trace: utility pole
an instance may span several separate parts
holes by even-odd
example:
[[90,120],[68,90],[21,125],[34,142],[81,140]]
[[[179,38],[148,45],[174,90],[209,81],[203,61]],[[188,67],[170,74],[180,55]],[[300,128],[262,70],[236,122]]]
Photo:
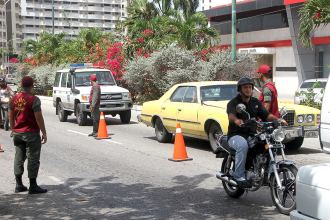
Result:
[[54,0],[52,0],[52,33],[54,36]]
[[236,0],[232,0],[232,37],[231,41],[232,53],[232,62],[236,61]]

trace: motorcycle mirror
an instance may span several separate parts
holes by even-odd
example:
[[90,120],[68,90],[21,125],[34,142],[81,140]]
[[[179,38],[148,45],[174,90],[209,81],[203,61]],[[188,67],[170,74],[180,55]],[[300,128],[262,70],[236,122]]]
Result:
[[284,117],[287,113],[287,109],[284,105],[280,110],[279,113],[281,117]]
[[236,110],[238,113],[242,113],[242,111],[245,111],[246,107],[244,104],[239,104],[236,106]]

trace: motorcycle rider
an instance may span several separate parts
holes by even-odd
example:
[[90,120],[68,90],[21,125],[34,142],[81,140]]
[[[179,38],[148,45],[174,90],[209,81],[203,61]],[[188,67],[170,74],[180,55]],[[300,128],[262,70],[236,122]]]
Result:
[[[237,183],[240,188],[246,188],[250,187],[249,183],[245,180],[245,167],[248,149],[249,149],[248,143],[249,143],[251,139],[250,135],[256,133],[256,129],[250,127],[240,126],[243,122],[245,120],[249,119],[248,115],[245,112],[239,113],[236,110],[236,105],[243,103],[246,107],[245,111],[249,113],[251,118],[260,118],[264,121],[272,121],[280,119],[268,112],[264,106],[261,101],[256,98],[252,97],[254,86],[252,80],[246,77],[242,77],[237,84],[237,91],[240,93],[227,104],[227,112],[229,121],[228,132],[228,144],[232,149],[236,150],[235,161],[235,171],[233,176]],[[285,126],[287,121],[283,120]]]
[[6,80],[4,76],[0,76],[0,90],[4,90],[9,91],[7,92],[11,95],[14,95],[14,93],[12,89],[7,85]]

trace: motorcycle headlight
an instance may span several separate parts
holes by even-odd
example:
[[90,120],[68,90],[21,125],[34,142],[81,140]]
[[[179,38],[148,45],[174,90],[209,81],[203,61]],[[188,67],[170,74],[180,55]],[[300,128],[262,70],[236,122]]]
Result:
[[259,140],[265,140],[266,139],[266,135],[264,134],[260,134],[259,138],[261,139]]
[[303,115],[299,115],[297,118],[297,122],[299,123],[303,123],[304,119]]
[[130,99],[131,98],[131,94],[128,92],[124,92],[126,93],[122,93],[122,98],[125,99]]
[[306,121],[307,123],[311,123],[314,122],[314,115],[309,114],[308,116],[307,114]]
[[3,102],[9,102],[9,98],[7,97],[3,99]]
[[283,130],[279,129],[275,129],[272,134],[273,138],[276,142],[282,142],[284,140],[285,136],[285,134]]

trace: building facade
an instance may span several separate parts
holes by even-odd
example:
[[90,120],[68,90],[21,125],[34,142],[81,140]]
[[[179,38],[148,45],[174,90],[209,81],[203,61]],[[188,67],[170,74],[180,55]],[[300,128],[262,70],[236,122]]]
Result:
[[[242,1],[237,1],[236,7],[237,27],[236,34],[237,52],[246,52],[263,55],[257,61],[259,66],[263,64],[267,64],[272,68],[273,78],[279,92],[279,96],[286,97],[293,97],[296,90],[304,80],[314,78],[328,78],[330,70],[327,66],[330,62],[330,24],[324,28],[318,29],[312,36],[313,49],[301,46],[298,37],[300,22],[299,11],[303,3],[307,0],[244,0]],[[202,12],[209,18],[209,25],[213,27],[219,31],[221,35],[221,48],[227,48],[231,46],[231,18],[232,4],[222,4]]]

